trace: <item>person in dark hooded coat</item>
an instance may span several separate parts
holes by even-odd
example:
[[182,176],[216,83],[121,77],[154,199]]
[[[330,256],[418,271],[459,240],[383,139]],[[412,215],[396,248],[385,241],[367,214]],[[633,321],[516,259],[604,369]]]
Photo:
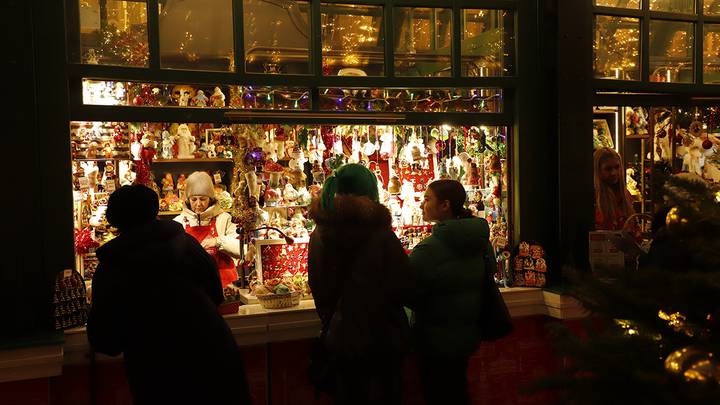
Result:
[[216,265],[198,242],[186,233],[181,225],[173,221],[157,221],[158,197],[151,189],[140,185],[122,186],[110,196],[107,212],[107,221],[121,233],[96,251],[99,262],[92,284],[92,303],[87,328],[89,342],[95,351],[113,356],[124,354],[127,377],[135,404],[201,403],[206,404],[249,404],[247,384],[241,357],[229,327],[216,310],[224,298]]
[[449,404],[458,405],[469,404],[466,375],[469,358],[479,346],[481,339],[480,321],[482,314],[483,284],[489,280],[485,266],[486,255],[493,255],[489,242],[489,226],[485,219],[474,217],[464,206],[466,194],[462,184],[453,180],[440,180],[430,183],[422,204],[424,221],[435,222],[431,235],[419,243],[410,254],[411,267],[417,274],[417,291],[412,301],[408,304],[415,312],[414,334],[419,361],[424,394],[428,405]]
[[387,208],[379,203],[377,181],[374,175],[362,165],[348,164],[338,169],[324,184],[321,198],[313,201],[309,216],[316,221],[317,227],[311,236],[309,250],[309,281],[318,314],[322,322],[321,344],[332,360],[333,368],[330,385],[337,404],[399,404],[401,399],[402,359],[409,341],[409,327],[403,305],[412,291],[413,285],[407,257],[391,226],[391,216]]

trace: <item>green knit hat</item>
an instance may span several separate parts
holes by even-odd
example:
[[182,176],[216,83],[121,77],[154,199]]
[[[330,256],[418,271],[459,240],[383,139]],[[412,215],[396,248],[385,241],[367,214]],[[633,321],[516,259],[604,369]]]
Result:
[[327,178],[323,186],[321,197],[321,206],[324,210],[333,211],[334,209],[333,201],[336,194],[348,194],[358,196],[365,196],[376,202],[380,201],[377,186],[377,180],[374,174],[364,166],[359,164],[346,164],[337,169],[331,176]]

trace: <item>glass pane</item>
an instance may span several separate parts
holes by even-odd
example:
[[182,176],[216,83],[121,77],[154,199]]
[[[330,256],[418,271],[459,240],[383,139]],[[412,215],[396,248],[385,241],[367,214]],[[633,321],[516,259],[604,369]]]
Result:
[[695,12],[695,0],[650,0],[650,10],[655,11],[659,11],[681,13],[687,13],[691,14]]
[[514,30],[514,15],[512,11],[506,10],[462,9],[463,18],[461,48],[462,63],[461,68],[462,75],[474,77],[481,76],[508,76],[514,74],[515,45]]
[[714,0],[704,0],[703,3],[704,13],[705,15],[716,16],[720,15],[720,1]]
[[451,112],[496,113],[502,112],[502,90],[497,88],[461,88],[447,89],[397,88],[320,88],[320,109],[324,111],[401,112]]
[[418,8],[402,7],[394,9],[395,28],[394,32],[395,44],[394,64],[396,76],[451,76],[452,22],[452,9],[432,8]]
[[649,51],[650,63],[650,81],[663,82],[669,82],[690,83],[694,82],[693,59],[694,39],[694,23],[652,20],[650,24],[650,47]]
[[147,29],[147,9],[146,2],[107,0],[87,0],[79,2],[80,16],[81,63],[91,64],[114,65],[144,67],[148,66],[149,55]]
[[336,4],[322,3],[321,9],[322,61],[323,75],[354,76],[384,76],[384,36],[382,32],[383,18],[383,6]]
[[720,24],[704,24],[704,40],[703,44],[704,48],[703,53],[703,79],[704,83],[720,83]]
[[310,89],[305,87],[222,85],[212,85],[153,83],[114,81],[106,81],[87,79],[83,79],[83,104],[90,105],[111,105],[157,107],[210,108],[287,110],[308,110],[310,106]]
[[210,0],[203,2],[180,1],[176,2],[160,2],[159,13],[160,56],[161,68],[219,71],[234,71],[233,38],[232,0]]
[[640,34],[640,22],[639,18],[620,17],[597,15],[595,19],[595,32],[593,45],[594,55],[594,67],[595,77],[605,79],[640,80],[640,58],[639,40]]
[[634,9],[640,9],[641,5],[640,0],[595,0],[595,5],[597,6],[612,7]]
[[309,2],[295,1],[284,3],[269,2],[264,0],[243,0],[243,9],[245,66],[247,72],[255,73],[286,74],[307,74],[311,73],[309,52],[310,46]]

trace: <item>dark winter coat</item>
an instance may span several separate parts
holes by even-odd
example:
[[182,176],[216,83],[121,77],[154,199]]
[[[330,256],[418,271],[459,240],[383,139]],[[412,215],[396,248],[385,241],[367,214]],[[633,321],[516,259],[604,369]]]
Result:
[[111,355],[124,354],[128,379],[136,404],[153,403],[181,403],[232,404],[247,403],[247,386],[239,352],[229,328],[216,309],[224,299],[217,268],[212,259],[194,238],[185,233],[181,225],[174,221],[155,221],[123,233],[97,250],[99,265],[93,279],[92,306],[87,327],[89,341],[95,351]]
[[414,334],[419,352],[432,356],[461,357],[471,355],[480,343],[480,329],[479,325],[483,284],[486,280],[485,257],[489,248],[489,228],[486,220],[479,218],[445,220],[435,225],[430,236],[417,245],[410,254],[411,267],[416,272],[417,282],[417,292],[409,306],[415,310]]
[[343,324],[347,329],[347,334],[340,337],[341,345],[349,351],[362,346],[366,351],[378,353],[397,353],[403,351],[409,343],[409,328],[403,306],[413,289],[413,284],[407,256],[391,227],[391,215],[386,207],[365,197],[346,195],[337,195],[334,200],[334,212],[324,211],[316,199],[311,206],[310,215],[316,222],[317,226],[310,239],[309,254],[309,282],[312,290],[317,312],[321,319],[323,330],[327,331],[337,305]]

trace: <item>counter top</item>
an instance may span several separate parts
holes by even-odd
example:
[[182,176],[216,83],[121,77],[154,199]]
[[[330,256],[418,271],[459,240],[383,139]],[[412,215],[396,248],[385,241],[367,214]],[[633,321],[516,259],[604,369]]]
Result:
[[[240,306],[237,313],[224,316],[239,346],[246,346],[312,338],[319,333],[320,323],[315,311],[314,300],[301,300],[298,306],[281,309],[265,309],[261,305],[252,303]],[[60,374],[63,365],[88,363],[90,355],[85,326],[65,330],[65,341],[52,345],[38,346],[0,351],[0,382],[43,377]],[[558,319],[573,319],[585,317],[585,312],[581,305],[573,299],[555,292],[536,288],[501,288],[501,293],[513,318],[542,315]],[[100,361],[111,360],[111,357],[98,354],[96,358]],[[182,333],[183,325],[178,325],[176,330],[170,333]],[[246,295],[247,302],[252,302],[252,297]]]

